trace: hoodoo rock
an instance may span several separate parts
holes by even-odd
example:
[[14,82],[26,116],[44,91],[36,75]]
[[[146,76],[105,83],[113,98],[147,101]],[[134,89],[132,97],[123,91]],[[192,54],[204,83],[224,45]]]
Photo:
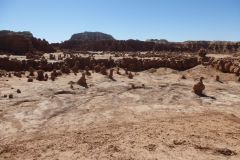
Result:
[[42,70],[38,70],[37,73],[37,78],[36,79],[40,81],[44,81],[44,71]]
[[78,80],[77,84],[86,88],[88,88],[88,86],[86,80],[85,73],[82,73],[82,77]]
[[133,74],[130,72],[129,71],[128,77],[129,79],[133,79]]
[[193,90],[195,94],[200,95],[202,95],[203,90],[205,89],[205,85],[203,83],[203,79],[205,78],[201,77],[199,82],[193,86]]
[[55,80],[58,75],[57,71],[55,69],[51,72],[51,76],[50,77],[52,81],[56,81]]
[[113,80],[114,79],[113,76],[114,69],[110,69],[109,78]]

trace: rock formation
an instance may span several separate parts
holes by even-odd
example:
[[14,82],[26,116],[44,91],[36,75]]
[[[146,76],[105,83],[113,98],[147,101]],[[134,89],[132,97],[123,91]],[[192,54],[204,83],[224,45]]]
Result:
[[101,71],[101,66],[99,65],[95,65],[94,68],[95,72],[98,73]]
[[22,73],[20,72],[14,72],[14,76],[19,77],[17,78],[21,78],[22,77]]
[[56,59],[55,55],[51,54],[49,54],[49,59],[52,60],[56,60]]
[[79,67],[79,62],[80,61],[76,60],[74,65],[71,69],[74,73],[78,73]]
[[125,74],[128,75],[129,73],[128,72],[128,68],[124,68]]
[[50,77],[52,81],[56,81],[55,80],[58,75],[57,71],[55,69],[51,72],[51,76]]
[[120,69],[118,66],[116,72],[119,76],[120,74],[121,76]]
[[33,51],[39,51],[47,53],[54,52],[55,52],[55,50],[47,41],[43,39],[43,40],[35,38],[30,32],[20,32],[4,31],[0,31],[0,51],[6,52],[10,52],[10,53],[19,55],[23,55],[26,53]]
[[107,75],[107,71],[105,66],[102,64],[100,71],[101,74],[106,75]]
[[80,33],[72,35],[73,36],[69,39],[72,41],[93,41],[108,40],[114,40],[114,39],[111,35],[99,32],[82,32],[84,33]]
[[199,56],[203,58],[206,57],[207,53],[208,52],[204,49],[200,49],[198,53]]
[[33,82],[33,78],[28,78],[27,82]]
[[113,80],[114,80],[113,75],[114,69],[110,69],[109,78]]
[[[74,36],[69,40],[62,43],[56,43],[52,45],[54,46],[63,49],[67,49],[85,51],[89,50],[94,51],[134,51],[132,52],[139,51],[150,51],[173,52],[180,52],[178,53],[187,52],[193,52],[197,53],[199,50],[204,49],[208,52],[215,53],[234,53],[240,50],[240,44],[239,42],[235,42],[213,41],[196,41],[176,42],[158,43],[151,41],[128,40],[85,40],[90,38],[79,38],[82,40],[76,40],[79,39]],[[98,38],[94,38],[92,39],[96,39]]]
[[29,76],[34,76],[34,70],[31,66],[29,69]]
[[87,65],[85,68],[85,73],[87,76],[91,76],[91,73],[89,71],[89,67]]
[[218,82],[220,81],[220,77],[217,75],[215,80]]
[[11,99],[13,98],[13,94],[9,94],[8,98],[9,96],[9,99]]
[[60,69],[62,73],[69,74],[70,72],[70,70],[68,66],[66,65],[62,65],[61,69]]
[[22,92],[21,91],[20,89],[16,89],[18,90],[16,91],[18,94]]
[[186,77],[187,76],[183,75],[182,74],[181,79],[186,79]]
[[87,81],[86,83],[85,73],[82,73],[82,77],[77,81],[77,84],[86,88],[88,88]]
[[49,78],[47,73],[45,73],[44,78],[45,81],[49,80],[47,79]]
[[38,70],[37,73],[37,78],[36,79],[40,81],[44,81],[44,71],[42,70]]
[[129,79],[133,79],[133,75],[130,71],[128,74],[128,77]]
[[203,79],[205,78],[201,77],[199,82],[193,86],[193,90],[195,94],[200,95],[202,95],[203,90],[205,89],[205,85],[203,83]]

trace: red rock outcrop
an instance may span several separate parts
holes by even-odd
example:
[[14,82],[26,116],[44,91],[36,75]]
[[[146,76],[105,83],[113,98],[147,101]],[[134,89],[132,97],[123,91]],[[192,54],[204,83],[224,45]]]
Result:
[[193,86],[193,90],[195,94],[200,95],[202,95],[203,90],[205,89],[205,85],[203,83],[203,79],[205,78],[201,77],[199,82]]
[[13,54],[19,55],[23,55],[29,52],[39,51],[47,53],[54,52],[55,52],[55,49],[45,40],[38,39],[34,37],[33,36],[30,32],[20,32],[4,31],[0,31],[0,51],[7,52]]
[[77,84],[83,87],[88,88],[87,81],[86,83],[85,73],[82,73],[82,77],[77,81]]
[[134,51],[132,52],[139,51],[155,51],[176,52],[197,52],[201,49],[204,49],[210,52],[219,53],[227,53],[225,52],[232,53],[238,51],[240,48],[240,44],[239,42],[235,42],[213,41],[195,41],[177,42],[173,42],[159,43],[142,41],[134,40],[125,40],[127,41],[119,40],[82,40],[78,41],[74,40],[69,40],[62,43],[56,43],[52,45],[54,46],[61,49],[68,49],[82,51],[89,51],[87,50],[96,51]]

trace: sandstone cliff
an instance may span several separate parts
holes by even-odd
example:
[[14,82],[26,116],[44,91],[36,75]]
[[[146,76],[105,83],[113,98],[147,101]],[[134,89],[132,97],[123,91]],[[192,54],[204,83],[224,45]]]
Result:
[[28,32],[20,32],[4,31],[0,31],[0,51],[18,55],[23,55],[28,52],[32,52],[37,51],[48,53],[56,51],[55,50],[46,40],[36,39],[38,38],[33,37],[32,33]]

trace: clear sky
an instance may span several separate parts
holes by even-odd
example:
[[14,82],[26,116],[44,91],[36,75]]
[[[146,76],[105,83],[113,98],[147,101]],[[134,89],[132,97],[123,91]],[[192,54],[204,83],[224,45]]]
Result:
[[201,40],[223,40],[240,41],[240,0],[0,0],[0,30],[27,31],[31,31],[37,38],[44,38],[50,42],[60,42],[69,39],[72,34],[87,31],[98,31],[111,34],[117,39],[135,39],[144,40],[152,38],[162,39],[166,39],[170,41]]

